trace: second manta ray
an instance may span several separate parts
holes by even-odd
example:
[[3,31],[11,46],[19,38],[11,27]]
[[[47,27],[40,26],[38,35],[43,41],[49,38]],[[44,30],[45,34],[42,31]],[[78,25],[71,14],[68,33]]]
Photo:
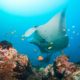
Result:
[[65,48],[67,47],[69,41],[68,37],[66,33],[66,29],[65,18],[66,10],[65,10],[63,11],[62,11],[55,15],[50,21],[45,24],[38,27],[35,27],[31,29],[24,34],[24,35],[26,38],[28,34],[29,35],[28,33],[30,33],[31,36],[31,32],[33,34],[34,32],[33,39],[29,42],[38,46],[42,53],[52,53],[56,51],[60,51]]

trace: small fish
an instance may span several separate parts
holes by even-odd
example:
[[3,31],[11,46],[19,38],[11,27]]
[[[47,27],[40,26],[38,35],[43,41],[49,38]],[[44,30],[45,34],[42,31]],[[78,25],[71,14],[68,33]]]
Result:
[[39,61],[43,61],[44,58],[41,56],[39,56],[38,59]]

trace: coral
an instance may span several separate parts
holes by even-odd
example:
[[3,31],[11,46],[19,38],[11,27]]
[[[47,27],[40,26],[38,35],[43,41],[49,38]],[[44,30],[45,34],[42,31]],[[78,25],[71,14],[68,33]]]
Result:
[[32,70],[31,65],[30,67],[30,63],[27,56],[22,55],[17,53],[17,51],[13,48],[9,49],[5,50],[7,49],[2,49],[0,53],[0,80],[25,80],[28,78],[26,77],[30,77],[28,76],[33,73]]
[[[77,68],[74,63],[68,61],[70,59],[66,55],[59,56],[55,59],[55,61],[53,62],[53,64],[49,65],[44,69],[44,74],[46,74],[45,78],[46,77],[46,80],[48,80],[49,77],[49,80],[50,80],[51,78],[55,78],[51,80],[75,80],[73,79],[72,74],[75,72],[76,72]],[[46,76],[47,76],[47,77]]]
[[0,62],[0,80],[16,80],[14,76],[13,78],[14,75],[13,68],[13,63],[9,62]]
[[59,57],[56,59],[56,65],[58,68],[58,69],[60,72],[64,70],[62,69],[65,69],[65,71],[70,71],[71,73],[75,71],[76,71],[76,67],[74,63],[73,65],[73,63],[68,61],[69,60],[67,56],[64,55]]

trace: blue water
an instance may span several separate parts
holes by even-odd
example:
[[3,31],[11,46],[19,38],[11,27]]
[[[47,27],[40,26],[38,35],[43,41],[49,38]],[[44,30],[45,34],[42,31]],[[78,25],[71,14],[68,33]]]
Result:
[[[61,7],[57,5],[57,8],[55,10],[57,11],[52,10],[54,11],[47,12],[44,14],[37,15],[33,16],[25,16],[15,15],[14,13],[14,15],[8,12],[5,12],[2,8],[0,11],[0,41],[3,40],[7,40],[11,42],[12,42],[13,46],[20,52],[18,53],[24,54],[28,56],[31,62],[34,66],[43,66],[47,64],[52,63],[55,58],[59,55],[61,54],[59,52],[53,53],[53,54],[49,62],[47,63],[43,62],[45,61],[41,62],[37,60],[38,56],[41,56],[46,57],[47,55],[47,53],[41,53],[38,47],[29,43],[28,43],[27,39],[23,40],[22,39],[21,35],[25,33],[25,31],[35,25],[39,25],[43,24],[49,20],[52,16],[62,9],[63,9],[63,8],[66,4],[62,6]],[[64,48],[65,54],[66,54],[70,56],[70,61],[76,62],[80,61],[80,7],[79,9],[80,4],[80,0],[69,0],[69,2],[67,6],[66,19],[67,34],[69,37],[69,45],[65,50]],[[12,32],[13,32],[15,31],[15,32],[13,35]],[[58,1],[56,4],[58,3],[59,5]]]

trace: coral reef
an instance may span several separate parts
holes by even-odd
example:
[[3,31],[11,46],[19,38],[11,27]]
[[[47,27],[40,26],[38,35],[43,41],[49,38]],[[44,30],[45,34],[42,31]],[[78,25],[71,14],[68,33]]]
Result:
[[[80,78],[80,66],[76,66],[78,65],[68,61],[70,59],[65,55],[63,55],[58,57],[57,57],[55,61],[54,60],[53,64],[47,66],[44,70],[44,74],[45,74],[50,77],[48,77],[49,79],[49,80],[79,80]],[[54,79],[50,79],[52,77]],[[44,80],[48,80],[47,78]]]
[[[18,55],[20,54],[16,55],[16,57],[8,59],[2,59],[0,62],[0,80],[26,80],[29,75],[33,74],[32,69],[29,62],[27,57],[22,55]],[[5,57],[4,56],[4,58],[5,58]]]
[[42,68],[42,67],[38,69],[31,66],[30,62],[27,56],[19,54],[17,50],[13,48],[12,44],[6,41],[2,41],[0,44],[0,80],[80,80],[80,64],[75,64],[71,62],[69,62],[69,58],[65,55],[58,56],[55,60],[54,62],[53,60],[53,64],[50,64],[44,68]]
[[30,63],[27,56],[22,55],[17,52],[17,50],[12,47],[12,43],[11,45],[10,43],[6,41],[2,41],[0,44],[0,80],[26,80],[27,78],[28,76],[29,78],[29,75],[33,74],[32,67],[31,69]]

